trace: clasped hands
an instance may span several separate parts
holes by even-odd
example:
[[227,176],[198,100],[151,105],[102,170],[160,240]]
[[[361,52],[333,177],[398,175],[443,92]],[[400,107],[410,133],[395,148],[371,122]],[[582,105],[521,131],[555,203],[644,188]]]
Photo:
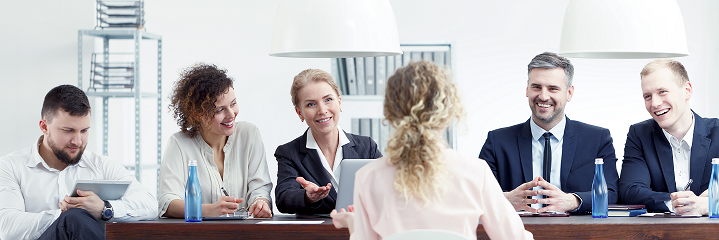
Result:
[[[580,203],[578,198],[574,195],[570,193],[566,193],[552,184],[546,181],[541,177],[537,177],[529,182],[523,184],[511,191],[503,193],[510,202],[517,212],[522,210],[534,213],[539,213],[552,211],[561,212],[568,212],[578,208]],[[538,209],[531,208],[528,204],[547,204],[548,206]],[[537,196],[542,195],[545,197],[541,199],[531,199],[532,196]],[[535,187],[541,187],[545,189],[531,190]]]
[[704,191],[700,196],[696,196],[693,191],[682,191],[678,192],[670,193],[672,206],[675,212],[681,215],[708,215],[708,191]]
[[80,208],[88,211],[91,215],[97,219],[100,219],[102,211],[104,208],[104,201],[99,198],[94,192],[90,191],[83,191],[78,189],[77,191],[78,197],[71,197],[66,195],[58,204],[59,207],[62,212],[66,211],[72,208]]

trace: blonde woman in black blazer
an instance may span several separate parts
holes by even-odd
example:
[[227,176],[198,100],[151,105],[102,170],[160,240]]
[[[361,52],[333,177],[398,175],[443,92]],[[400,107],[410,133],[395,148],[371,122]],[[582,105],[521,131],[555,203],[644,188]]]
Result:
[[285,144],[278,147],[274,155],[277,159],[278,165],[276,196],[276,203],[279,211],[285,213],[314,214],[329,214],[335,207],[337,193],[334,182],[339,182],[337,167],[342,159],[375,159],[382,156],[378,149],[376,144],[371,138],[347,133],[338,125],[341,109],[341,100],[339,88],[329,73],[316,69],[307,69],[298,74],[294,79],[291,91],[292,100],[299,119],[307,123],[308,128],[303,135]]

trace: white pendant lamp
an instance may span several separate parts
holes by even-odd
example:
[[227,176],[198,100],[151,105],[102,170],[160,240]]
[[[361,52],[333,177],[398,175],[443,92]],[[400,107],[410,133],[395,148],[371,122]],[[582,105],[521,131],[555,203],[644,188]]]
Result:
[[270,55],[278,57],[323,58],[371,57],[397,55],[401,54],[395,18],[389,0],[284,0],[280,3],[275,20]]
[[566,10],[561,35],[559,55],[569,57],[611,59],[630,59],[676,57],[688,56],[687,44],[684,23],[677,2],[673,0],[571,0]]

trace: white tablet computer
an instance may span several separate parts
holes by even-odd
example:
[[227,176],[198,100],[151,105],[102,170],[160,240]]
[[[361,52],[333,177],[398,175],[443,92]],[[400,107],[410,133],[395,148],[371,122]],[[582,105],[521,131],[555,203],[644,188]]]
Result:
[[343,159],[340,164],[341,168],[341,177],[339,190],[337,195],[336,208],[338,211],[342,208],[347,209],[348,206],[353,204],[353,196],[355,177],[355,173],[361,168],[367,164],[375,160],[376,159]]
[[115,200],[119,199],[124,196],[127,189],[132,182],[132,181],[101,180],[100,180],[77,180],[73,191],[71,197],[78,197],[77,190],[92,191],[96,194],[103,200]]

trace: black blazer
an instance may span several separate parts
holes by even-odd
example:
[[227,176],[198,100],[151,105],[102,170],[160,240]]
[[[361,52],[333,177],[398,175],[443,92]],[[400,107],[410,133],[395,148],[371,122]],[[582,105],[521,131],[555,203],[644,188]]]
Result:
[[[591,213],[592,203],[591,189],[594,175],[594,158],[604,158],[604,172],[609,194],[608,199],[610,204],[618,202],[618,189],[617,185],[618,175],[616,168],[616,159],[611,136],[609,130],[577,121],[567,119],[563,138],[561,168],[560,172],[561,190],[567,193],[576,193],[583,201],[576,213],[581,214]],[[488,135],[479,157],[487,162],[502,188],[506,192],[513,190],[520,185],[533,180],[532,153],[532,137],[530,124],[531,118],[524,123],[491,131]]]
[[[316,150],[306,148],[307,129],[303,135],[277,148],[275,154],[278,164],[277,179],[278,183],[275,192],[276,203],[279,211],[285,213],[312,214],[329,214],[335,207],[337,195],[333,186],[328,196],[321,200],[311,205],[306,205],[304,199],[305,195],[305,191],[296,180],[297,177],[302,177],[309,181],[313,182],[319,186],[326,186],[331,180],[322,164]],[[349,140],[348,144],[342,146],[343,155],[345,159],[376,159],[382,157],[377,145],[371,138],[352,134],[344,132]]]
[[[677,191],[673,166],[673,156],[671,147],[662,130],[653,118],[630,126],[625,146],[621,177],[619,181],[620,192],[623,202],[629,204],[644,204],[649,211],[661,212],[670,211],[664,202],[670,200],[670,193]],[[690,177],[693,181],[690,188],[697,195],[708,189],[711,172],[711,159],[719,156],[719,141],[712,141],[712,139],[719,139],[719,121],[715,118],[703,118],[693,112],[695,121],[690,160]]]

